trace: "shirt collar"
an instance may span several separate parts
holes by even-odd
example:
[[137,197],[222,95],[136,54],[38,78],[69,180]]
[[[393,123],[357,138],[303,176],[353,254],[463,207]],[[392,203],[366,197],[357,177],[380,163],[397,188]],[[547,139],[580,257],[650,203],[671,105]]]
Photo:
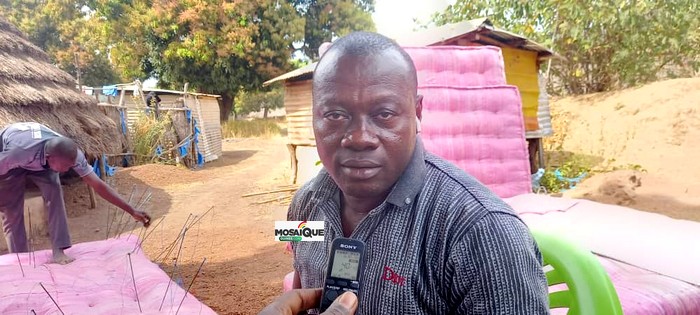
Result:
[[[425,157],[425,153],[421,138],[417,136],[413,154],[406,168],[395,184],[385,201],[399,208],[403,208],[411,205],[422,188],[426,174]],[[311,191],[314,193],[312,198],[319,202],[322,202],[332,198],[339,204],[339,199],[340,189],[325,169],[321,169],[317,178],[311,185]]]

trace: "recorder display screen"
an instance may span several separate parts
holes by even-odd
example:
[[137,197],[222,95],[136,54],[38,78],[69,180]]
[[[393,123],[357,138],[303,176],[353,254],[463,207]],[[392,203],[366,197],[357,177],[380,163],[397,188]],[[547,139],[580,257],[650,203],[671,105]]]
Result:
[[331,277],[341,278],[353,281],[357,280],[357,275],[359,266],[360,252],[355,252],[343,250],[335,250],[335,253],[331,273]]

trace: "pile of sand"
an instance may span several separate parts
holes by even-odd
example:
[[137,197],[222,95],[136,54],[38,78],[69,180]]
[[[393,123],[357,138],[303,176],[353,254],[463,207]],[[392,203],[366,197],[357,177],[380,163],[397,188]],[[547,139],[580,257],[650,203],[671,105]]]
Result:
[[631,89],[553,100],[551,105],[553,124],[556,134],[546,141],[545,149],[549,151],[560,150],[587,156],[589,161],[594,161],[595,168],[609,170],[616,166],[624,168],[635,168],[647,171],[642,173],[618,172],[599,174],[566,194],[609,203],[627,205],[638,209],[665,213],[676,217],[700,219],[700,163],[696,162],[700,154],[700,78],[662,81]]

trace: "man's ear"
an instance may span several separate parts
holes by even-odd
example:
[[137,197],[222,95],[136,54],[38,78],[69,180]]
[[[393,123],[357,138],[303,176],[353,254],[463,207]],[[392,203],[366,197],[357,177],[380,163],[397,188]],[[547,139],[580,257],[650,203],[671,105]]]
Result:
[[416,111],[416,115],[418,119],[418,120],[422,120],[422,106],[423,96],[421,95],[417,95],[416,98],[416,103],[415,107]]

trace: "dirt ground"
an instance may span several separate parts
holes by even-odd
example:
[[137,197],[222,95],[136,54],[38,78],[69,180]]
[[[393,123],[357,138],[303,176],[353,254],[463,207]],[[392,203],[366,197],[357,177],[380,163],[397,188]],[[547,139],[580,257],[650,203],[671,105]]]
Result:
[[[606,171],[586,180],[578,188],[565,192],[566,196],[624,205],[641,210],[662,213],[676,218],[700,221],[700,164],[696,161],[700,153],[700,78],[692,78],[662,81],[627,90],[554,100],[551,105],[555,135],[545,141],[545,151],[574,154],[587,160],[598,170]],[[616,168],[623,170],[607,172]]]
[[[202,272],[197,278],[192,288],[193,294],[220,314],[255,314],[281,292],[283,278],[292,268],[290,255],[285,251],[285,244],[274,241],[273,230],[275,220],[285,220],[287,208],[279,203],[252,204],[279,196],[288,196],[290,192],[246,198],[240,198],[244,194],[271,190],[289,184],[288,152],[282,138],[268,139],[227,139],[223,144],[223,155],[219,160],[206,164],[205,168],[195,171],[164,165],[147,165],[121,169],[110,182],[127,198],[135,186],[133,200],[145,199],[149,193],[153,195],[145,210],[153,216],[152,233],[143,244],[145,253],[153,260],[161,256],[157,261],[168,274],[172,272],[178,249],[174,249],[166,259],[163,252],[176,238],[189,216],[201,216],[210,208],[215,207],[187,232],[174,278],[181,278],[188,285],[202,260],[207,259]],[[74,243],[107,238],[108,214],[113,220],[109,235],[115,235],[121,213],[100,198],[97,209],[88,210],[89,200],[86,185],[76,184],[65,188],[71,232]],[[143,228],[136,227],[133,220],[123,216],[122,230],[138,238]],[[48,248],[47,240],[37,242],[37,248]]]

